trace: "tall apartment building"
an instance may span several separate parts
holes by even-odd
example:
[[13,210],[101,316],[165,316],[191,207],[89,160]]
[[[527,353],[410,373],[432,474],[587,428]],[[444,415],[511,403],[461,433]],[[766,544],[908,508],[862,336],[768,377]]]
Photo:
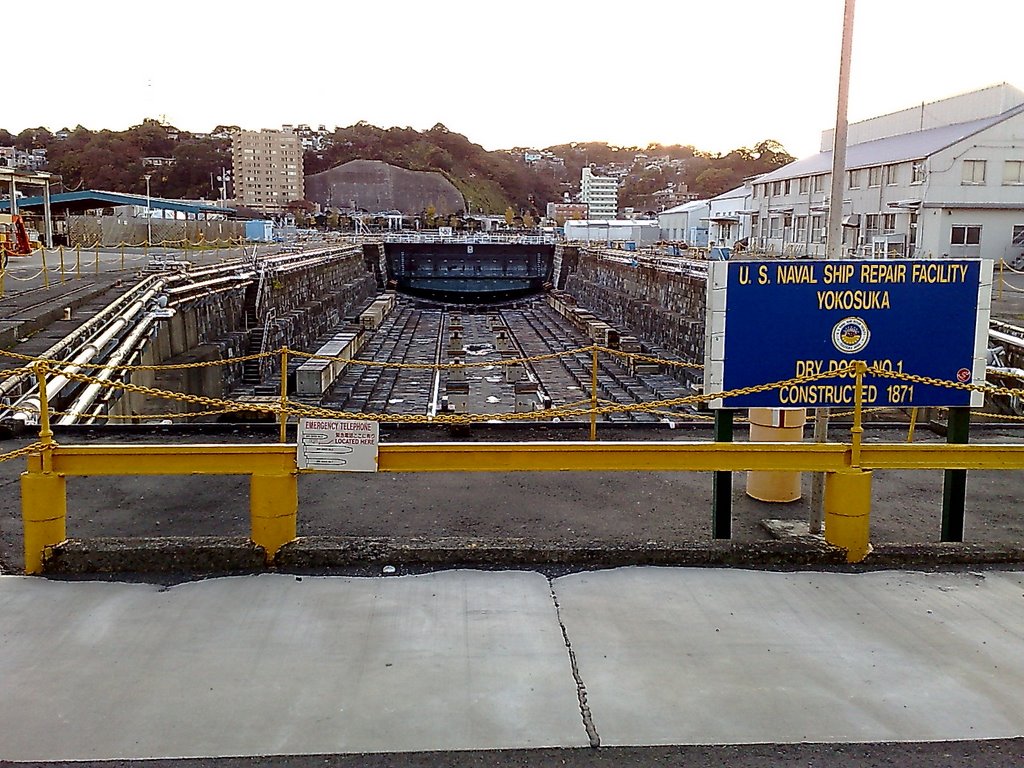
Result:
[[282,213],[290,202],[305,199],[302,149],[299,136],[288,127],[282,130],[239,131],[232,134],[232,161],[236,204],[271,214]]
[[604,219],[614,219],[617,214],[617,180],[613,178],[595,175],[591,167],[583,167],[582,172],[580,201],[588,205],[588,215],[591,220]]

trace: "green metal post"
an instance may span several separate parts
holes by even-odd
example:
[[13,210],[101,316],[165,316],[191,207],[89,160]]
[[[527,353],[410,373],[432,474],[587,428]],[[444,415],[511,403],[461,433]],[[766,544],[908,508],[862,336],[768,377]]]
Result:
[[[962,542],[964,538],[964,529],[967,469],[944,470],[943,498],[941,532],[941,542]],[[970,409],[966,407],[954,407],[948,409],[947,426],[947,444],[965,444],[969,443]]]
[[[713,538],[718,539],[731,539],[732,487],[732,473],[728,471],[716,471],[713,475]],[[718,409],[715,413],[715,421],[714,436],[716,442],[733,442],[733,423],[734,411],[730,409]]]

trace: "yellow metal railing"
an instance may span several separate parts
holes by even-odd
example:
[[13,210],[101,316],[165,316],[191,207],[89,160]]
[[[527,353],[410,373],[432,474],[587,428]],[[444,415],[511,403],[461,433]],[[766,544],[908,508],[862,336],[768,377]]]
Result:
[[[283,391],[278,401],[247,403],[157,389],[128,382],[116,382],[61,368],[66,361],[36,359],[4,351],[8,357],[29,362],[28,366],[0,372],[0,377],[34,375],[39,383],[39,438],[34,444],[0,455],[0,461],[27,456],[28,465],[21,482],[26,572],[41,573],[47,553],[66,539],[66,480],[68,476],[230,474],[250,476],[251,537],[271,563],[280,548],[295,538],[298,512],[296,446],[286,442],[285,424],[294,416],[413,423],[468,424],[495,420],[496,414],[444,413],[432,417],[410,414],[353,413],[291,402]],[[599,354],[628,354],[594,345],[569,352],[501,362],[509,365],[589,351],[593,368],[590,399],[540,412],[544,417],[575,416],[590,418],[591,437],[595,439],[597,415],[635,411],[650,412],[772,390],[842,375],[855,379],[854,419],[849,443],[602,442],[384,444],[379,447],[380,472],[483,471],[807,471],[826,473],[825,508],[827,541],[846,550],[850,562],[862,560],[869,551],[868,535],[872,470],[881,469],[1024,469],[1024,445],[863,443],[863,378],[868,375],[949,388],[1022,396],[1024,389],[977,386],[870,367],[861,361],[841,369],[728,391],[698,394],[643,403],[615,404],[596,398],[596,373]],[[206,414],[248,411],[274,417],[280,423],[279,443],[263,445],[122,445],[60,446],[53,440],[45,383],[51,369],[74,381],[201,406]],[[253,356],[175,366],[115,366],[126,371],[233,364],[265,356]],[[288,355],[320,357],[285,348],[265,355],[281,355],[282,371],[286,371]],[[503,421],[537,419],[538,412],[500,414]],[[695,364],[641,356],[658,364],[700,367]],[[448,364],[404,365],[400,367],[449,368]],[[387,365],[363,360],[345,360],[356,365]],[[107,369],[102,365],[82,365],[81,369]],[[496,365],[485,362],[462,365]]]

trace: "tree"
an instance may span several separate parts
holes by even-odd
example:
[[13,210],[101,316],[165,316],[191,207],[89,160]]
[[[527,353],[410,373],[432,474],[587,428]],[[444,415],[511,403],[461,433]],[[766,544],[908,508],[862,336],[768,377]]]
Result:
[[524,228],[530,229],[535,226],[535,221],[533,217],[530,213],[525,213],[522,219]]
[[515,212],[511,207],[507,207],[504,214],[505,220],[508,227],[512,226],[515,219]]

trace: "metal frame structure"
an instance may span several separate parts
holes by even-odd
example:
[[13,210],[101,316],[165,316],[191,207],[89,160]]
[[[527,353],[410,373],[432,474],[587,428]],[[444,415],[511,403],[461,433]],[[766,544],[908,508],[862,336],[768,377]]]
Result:
[[17,214],[19,209],[19,202],[17,198],[17,187],[19,183],[25,186],[43,186],[43,193],[41,199],[37,199],[36,205],[41,202],[43,206],[43,211],[45,244],[47,248],[53,248],[53,232],[51,203],[50,182],[54,178],[52,174],[45,172],[29,172],[6,168],[0,168],[0,184],[6,182],[9,190],[10,200],[6,203],[0,203],[0,210],[9,209],[11,214]]

